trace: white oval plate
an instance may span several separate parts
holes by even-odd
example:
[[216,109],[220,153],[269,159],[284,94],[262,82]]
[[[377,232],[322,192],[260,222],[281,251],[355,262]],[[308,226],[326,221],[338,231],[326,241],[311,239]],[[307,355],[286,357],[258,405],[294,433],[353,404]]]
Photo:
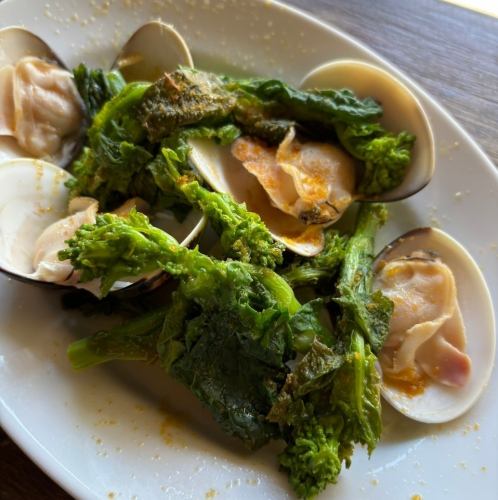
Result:
[[[70,341],[94,328],[82,315],[61,311],[58,294],[0,278],[0,423],[31,458],[76,498],[222,498],[241,499],[293,497],[284,475],[277,472],[276,446],[250,455],[220,433],[207,415],[186,391],[166,379],[159,369],[131,363],[74,374],[65,358],[65,348]],[[23,24],[45,39],[71,67],[81,60],[100,66],[110,63],[124,39],[145,20],[159,17],[175,25],[192,47],[196,64],[214,69],[279,77],[295,84],[312,68],[335,57],[364,59],[385,67],[404,81],[419,97],[429,115],[435,133],[438,171],[429,187],[407,201],[392,206],[392,219],[379,237],[379,247],[412,227],[438,224],[462,243],[473,255],[487,279],[495,304],[498,297],[498,238],[496,220],[498,213],[498,174],[490,161],[452,118],[417,85],[351,37],[290,8],[268,1],[141,0],[52,2],[24,0],[7,0],[0,4],[1,25]],[[424,498],[470,499],[478,489],[480,499],[493,499],[498,491],[498,397],[498,382],[494,376],[488,389],[472,411],[448,426],[429,426],[408,421],[385,406],[383,439],[370,460],[362,449],[356,450],[351,469],[343,472],[338,484],[329,488],[322,496],[344,499],[408,499],[417,493]]]

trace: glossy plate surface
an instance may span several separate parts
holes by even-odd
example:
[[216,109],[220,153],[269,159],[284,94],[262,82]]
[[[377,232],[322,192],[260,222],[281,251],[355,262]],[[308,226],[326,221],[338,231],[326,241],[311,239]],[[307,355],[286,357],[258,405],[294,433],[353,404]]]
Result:
[[[64,356],[67,344],[95,327],[82,315],[61,310],[58,292],[40,290],[1,277],[0,282],[0,420],[3,427],[47,473],[78,498],[169,499],[198,498],[252,499],[259,498],[293,498],[284,475],[278,473],[275,456],[278,445],[251,455],[221,434],[206,413],[186,391],[166,379],[157,368],[129,363],[74,374]],[[359,58],[382,66],[397,75],[421,99],[434,129],[436,152],[436,173],[429,187],[409,200],[391,205],[392,218],[377,240],[379,248],[406,231],[418,226],[438,225],[462,243],[474,257],[486,277],[495,305],[498,301],[498,238],[496,220],[498,212],[498,175],[495,168],[463,130],[413,82],[350,37],[293,10],[270,1],[195,1],[183,2],[134,0],[103,2],[6,0],[0,4],[1,25],[23,24],[46,40],[71,67],[82,60],[100,66],[111,63],[124,40],[144,21],[160,17],[185,36],[198,66],[240,74],[255,73],[282,78],[296,84],[314,67],[333,58]],[[408,499],[417,494],[425,498],[470,499],[478,487],[480,499],[494,499],[498,490],[498,383],[495,372],[485,393],[474,408],[450,425],[428,425],[411,422],[384,405],[385,428],[382,442],[370,460],[362,449],[356,451],[351,469],[343,472],[338,484],[328,489],[322,498],[359,499]]]

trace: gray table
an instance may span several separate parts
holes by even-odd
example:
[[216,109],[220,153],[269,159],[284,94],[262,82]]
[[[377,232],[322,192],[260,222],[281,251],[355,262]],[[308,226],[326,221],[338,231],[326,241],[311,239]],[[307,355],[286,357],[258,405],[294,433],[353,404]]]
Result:
[[[367,44],[406,72],[442,103],[457,118],[484,149],[494,162],[498,163],[498,20],[478,14],[434,0],[318,0],[286,0],[290,3],[348,32]],[[23,499],[66,499],[70,497],[33,464],[0,428],[0,499],[10,500]]]

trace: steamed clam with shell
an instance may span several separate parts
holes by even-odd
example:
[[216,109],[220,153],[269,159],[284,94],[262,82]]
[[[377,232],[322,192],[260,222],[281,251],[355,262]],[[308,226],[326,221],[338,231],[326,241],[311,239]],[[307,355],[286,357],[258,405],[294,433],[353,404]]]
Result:
[[73,77],[50,47],[38,37],[25,29],[17,27],[0,29],[0,93],[1,97],[0,110],[0,157],[30,157],[48,160],[66,167],[76,154],[81,144],[86,117],[83,103],[74,82]]
[[422,422],[439,423],[454,419],[469,409],[475,402],[488,382],[493,364],[495,351],[495,328],[490,295],[481,272],[469,253],[449,235],[435,228],[419,228],[402,235],[380,252],[374,266],[374,287],[394,302],[394,309],[390,324],[390,331],[379,357],[383,381],[383,397],[404,415]]
[[[57,253],[65,247],[65,241],[72,237],[81,224],[94,224],[99,209],[98,201],[89,197],[77,197],[70,199],[69,190],[64,184],[73,177],[67,171],[47,162],[26,158],[5,161],[0,164],[0,185],[2,186],[0,210],[0,269],[11,277],[31,284],[83,288],[98,296],[100,282],[95,280],[87,283],[79,283],[79,276],[68,261],[60,261]],[[170,212],[157,213],[153,219],[156,224],[174,236],[184,245],[190,244],[203,228],[199,224],[200,216],[196,211],[192,211],[180,224]],[[113,290],[121,290],[133,284],[135,292],[143,291],[159,285],[161,281],[156,273],[151,276],[141,276],[117,283]],[[148,209],[147,203],[139,199],[131,199],[115,209],[115,214],[124,215],[134,208],[147,213]]]

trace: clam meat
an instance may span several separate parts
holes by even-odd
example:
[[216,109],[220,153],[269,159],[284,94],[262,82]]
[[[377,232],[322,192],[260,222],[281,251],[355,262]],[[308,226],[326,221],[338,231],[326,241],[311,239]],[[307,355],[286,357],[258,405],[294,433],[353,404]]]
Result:
[[78,277],[69,261],[60,261],[57,253],[65,247],[65,241],[71,238],[82,224],[94,224],[98,210],[98,202],[92,198],[86,197],[78,197],[73,199],[69,202],[67,215],[48,226],[38,238],[35,243],[33,259],[33,264],[34,272],[29,276],[35,279],[42,281],[58,283],[62,285],[75,285],[79,282]]
[[335,222],[353,201],[353,193],[355,185],[355,171],[353,159],[339,148],[330,144],[311,142],[301,143],[296,137],[295,130],[292,126],[278,148],[267,147],[257,140],[249,137],[241,137],[232,144],[232,153],[242,164],[246,170],[255,176],[268,195],[273,206],[307,224],[322,224]]
[[383,382],[382,393],[385,399],[399,411],[409,417],[422,422],[439,423],[454,419],[469,409],[475,402],[488,382],[494,361],[495,345],[495,330],[492,305],[488,288],[479,268],[467,251],[449,235],[435,228],[420,228],[409,232],[395,240],[380,253],[374,263],[374,289],[379,290],[393,302],[394,308],[390,323],[390,331],[379,356]]
[[0,134],[3,140],[10,138],[14,139],[24,156],[49,160],[63,166],[67,165],[77,151],[85,118],[84,106],[75,84],[71,73],[64,68],[48,46],[42,51],[38,50],[43,43],[37,36],[19,28],[6,28],[0,31],[0,45],[3,51],[0,61]]
[[454,387],[462,387],[469,381],[471,370],[471,360],[465,352],[466,342],[465,327],[458,302],[455,279],[451,270],[437,255],[420,250],[387,262],[377,271],[374,287],[381,290],[394,304],[394,309],[390,324],[390,333],[380,355],[380,361],[385,382],[405,386],[407,391],[415,392],[423,389],[428,376],[434,382]]

